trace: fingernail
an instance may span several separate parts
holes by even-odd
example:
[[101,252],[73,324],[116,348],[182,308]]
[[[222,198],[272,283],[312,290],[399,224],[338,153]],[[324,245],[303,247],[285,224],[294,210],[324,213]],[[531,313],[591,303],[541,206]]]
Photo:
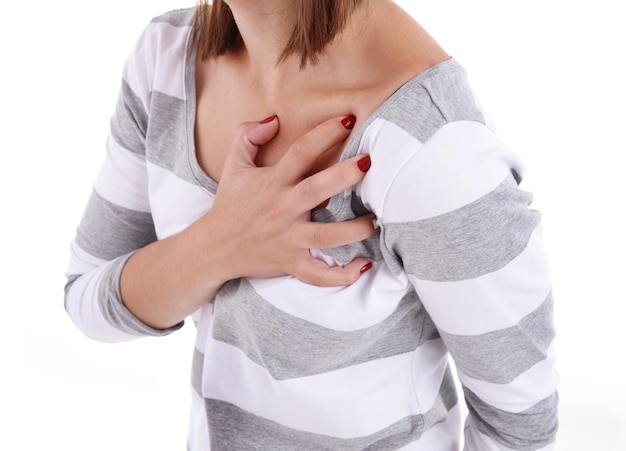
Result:
[[260,124],[266,124],[271,122],[278,116],[276,115],[272,115],[261,121],[260,120]]
[[373,266],[374,265],[370,262],[369,262],[360,269],[360,274],[362,274],[366,272],[372,268]]
[[358,160],[357,164],[359,168],[362,172],[366,172],[370,169],[371,165],[371,159],[369,155],[367,155],[359,160]]
[[354,126],[356,122],[356,116],[352,115],[350,115],[346,117],[341,121],[344,127],[349,130],[353,129]]

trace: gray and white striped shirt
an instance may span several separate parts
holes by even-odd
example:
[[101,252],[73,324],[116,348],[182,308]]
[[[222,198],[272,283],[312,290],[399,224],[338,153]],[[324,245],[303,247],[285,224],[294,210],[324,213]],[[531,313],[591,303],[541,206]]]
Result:
[[[528,209],[532,196],[518,188],[524,170],[520,158],[506,149],[488,126],[468,86],[464,69],[452,58],[411,79],[380,106],[352,137],[341,159],[364,153],[371,155],[372,167],[361,184],[331,199],[326,207],[313,213],[316,221],[343,221],[370,211],[375,212],[381,231],[362,243],[311,253],[331,264],[343,265],[358,255],[369,258],[375,265],[350,287],[312,287],[290,276],[267,279],[244,278],[228,282],[211,302],[196,314],[197,334],[192,373],[193,396],[188,449],[337,450],[375,449],[458,450],[461,422],[457,394],[448,359],[452,355],[469,410],[465,431],[466,450],[552,449],[557,425],[557,378],[554,367],[551,282],[543,249],[539,213]],[[65,304],[70,317],[85,334],[102,341],[121,341],[147,335],[163,335],[178,329],[155,330],[142,323],[122,306],[118,281],[124,261],[138,248],[181,231],[210,209],[218,185],[201,170],[194,153],[195,66],[190,39],[193,10],[179,10],[153,20],[142,35],[125,68],[119,102],[112,121],[106,157],[72,247]]]

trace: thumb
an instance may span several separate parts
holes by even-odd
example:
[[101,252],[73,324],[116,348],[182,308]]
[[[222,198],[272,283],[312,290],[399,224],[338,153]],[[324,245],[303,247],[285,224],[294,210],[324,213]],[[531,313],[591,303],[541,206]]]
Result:
[[255,159],[261,146],[268,143],[277,134],[279,127],[279,122],[277,116],[273,115],[260,122],[248,122],[241,124],[238,128],[231,147],[231,150],[225,163],[225,169],[232,167],[251,167],[255,166]]

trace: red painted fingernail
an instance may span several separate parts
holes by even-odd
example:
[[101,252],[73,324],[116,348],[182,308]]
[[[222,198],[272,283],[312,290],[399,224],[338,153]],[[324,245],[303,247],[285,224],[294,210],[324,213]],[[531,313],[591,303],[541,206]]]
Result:
[[367,155],[359,160],[358,160],[357,164],[359,168],[362,172],[366,172],[370,169],[371,165],[371,159],[369,155]]
[[276,115],[272,115],[261,121],[260,120],[260,124],[266,124],[271,122],[278,116]]
[[373,266],[374,265],[370,262],[369,262],[360,269],[360,274],[362,274],[366,272],[372,268]]
[[343,126],[347,129],[352,130],[356,122],[356,116],[352,115],[350,115],[346,117],[341,121]]

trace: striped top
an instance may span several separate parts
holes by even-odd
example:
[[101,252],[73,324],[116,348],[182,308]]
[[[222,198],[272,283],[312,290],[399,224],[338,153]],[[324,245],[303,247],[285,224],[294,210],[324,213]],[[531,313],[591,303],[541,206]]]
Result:
[[[313,213],[316,221],[343,221],[372,210],[377,216],[380,232],[361,243],[312,253],[332,265],[347,263],[356,256],[368,257],[375,265],[351,286],[325,288],[308,285],[291,276],[266,279],[243,278],[226,283],[214,300],[194,315],[198,331],[192,368],[192,407],[188,443],[189,450],[359,450],[364,449],[457,450],[461,431],[459,402],[448,358],[452,356],[469,410],[464,433],[466,450],[523,450],[552,449],[557,423],[557,378],[554,368],[551,283],[542,244],[539,213],[528,208],[532,196],[518,188],[524,170],[520,158],[506,149],[488,126],[468,86],[464,70],[453,58],[420,74],[398,89],[352,136],[341,159],[364,153],[371,155],[372,166],[362,183],[332,198],[326,207]],[[195,99],[195,60],[190,38],[193,8],[168,13],[150,22],[125,66],[119,102],[112,120],[106,156],[72,246],[64,306],[75,324],[94,340],[121,341],[149,335],[165,335],[180,327],[158,331],[142,323],[122,305],[118,283],[124,261],[138,248],[181,231],[210,210],[218,185],[199,168],[194,149]]]

